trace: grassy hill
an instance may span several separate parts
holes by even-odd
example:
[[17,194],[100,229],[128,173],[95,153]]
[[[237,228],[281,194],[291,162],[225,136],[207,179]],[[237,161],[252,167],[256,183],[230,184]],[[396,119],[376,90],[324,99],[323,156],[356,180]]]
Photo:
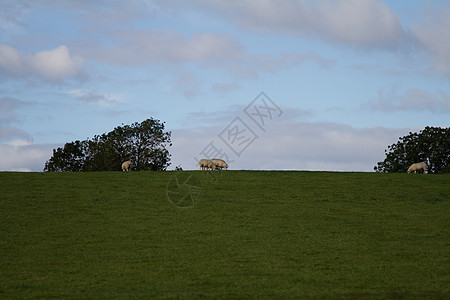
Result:
[[231,171],[215,172],[185,171],[178,172],[30,173],[0,173],[0,299],[21,298],[182,298],[259,298],[311,298],[375,299],[388,298],[450,298],[450,175],[442,175],[305,172],[260,171]]

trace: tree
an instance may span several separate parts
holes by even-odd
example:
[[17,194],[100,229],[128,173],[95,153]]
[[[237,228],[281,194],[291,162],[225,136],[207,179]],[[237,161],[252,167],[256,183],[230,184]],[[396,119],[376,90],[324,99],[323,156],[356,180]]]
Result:
[[128,160],[133,161],[134,170],[166,170],[170,163],[170,154],[167,148],[171,146],[171,132],[164,132],[164,122],[150,118],[140,123],[136,122],[130,125],[117,126],[113,131],[95,136],[89,140],[67,143],[64,147],[53,151],[53,156],[45,163],[44,171],[54,172],[99,171],[108,171],[121,170],[121,162]]
[[170,158],[169,160],[170,155],[167,149],[167,145],[171,146],[170,140],[171,132],[164,132],[164,124],[152,119],[148,119],[140,123],[135,123],[129,126],[128,125],[121,128],[117,128],[113,133],[114,134],[113,140],[118,141],[122,136],[122,141],[117,147],[121,148],[123,154],[125,154],[127,158],[133,161],[136,169],[141,170],[166,170],[169,164]]
[[378,162],[374,169],[378,172],[405,172],[410,165],[417,162],[426,162],[428,166],[428,172],[433,173],[450,173],[450,128],[430,127],[426,127],[418,133],[414,133],[410,132],[407,136],[400,137],[398,142],[389,146],[385,151],[386,157],[384,161]]
[[82,171],[85,158],[85,150],[86,143],[78,141],[67,143],[65,144],[64,148],[53,149],[53,154],[51,158],[45,163],[44,171],[61,172],[77,172]]

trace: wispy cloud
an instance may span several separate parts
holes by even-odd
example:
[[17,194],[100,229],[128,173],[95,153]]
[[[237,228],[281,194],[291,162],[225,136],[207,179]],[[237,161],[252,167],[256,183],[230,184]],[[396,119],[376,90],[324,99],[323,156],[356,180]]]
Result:
[[[195,112],[186,113],[185,124],[191,126],[194,124],[201,124],[204,126],[227,126],[232,120],[238,116],[245,118],[244,113],[246,106],[244,105],[231,105],[222,110],[217,111],[213,111],[206,109],[201,111]],[[304,121],[309,119],[313,116],[313,112],[309,110],[302,109],[290,107],[283,107],[283,117],[279,120],[283,122]],[[216,133],[218,134],[223,128]]]
[[221,34],[198,33],[188,37],[183,36],[180,32],[166,30],[119,30],[108,33],[115,43],[111,46],[105,46],[99,45],[94,49],[85,49],[86,56],[88,56],[99,61],[117,64],[134,65],[150,64],[166,62],[176,63],[185,62],[193,62],[213,60],[223,60],[240,56],[242,49],[240,44],[235,40],[229,36]]
[[91,90],[77,89],[67,91],[68,95],[78,100],[83,103],[88,104],[94,104],[102,106],[107,106],[123,102],[122,97],[118,96],[107,93],[103,93]]
[[[100,42],[96,46],[82,50],[83,56],[89,59],[111,65],[118,65],[132,68],[139,67],[154,67],[157,72],[161,72],[168,76],[171,86],[189,99],[195,97],[203,91],[211,90],[220,94],[227,90],[240,88],[236,83],[240,80],[256,79],[265,73],[273,73],[299,66],[305,62],[311,62],[325,68],[332,66],[335,62],[312,51],[302,53],[290,52],[278,54],[260,54],[252,53],[245,49],[235,37],[220,33],[197,33],[190,36],[186,36],[178,32],[169,30],[118,30],[106,33],[111,39],[109,45],[104,45]],[[221,84],[205,82],[198,75],[202,71],[222,72],[231,77],[234,84],[225,86]],[[196,72],[190,71],[193,65]]]
[[8,141],[16,139],[20,139],[31,140],[32,138],[30,134],[23,130],[15,127],[7,126],[0,126],[0,141]]
[[32,139],[30,134],[23,130],[16,127],[12,125],[19,122],[19,117],[17,113],[18,110],[23,107],[30,104],[15,98],[7,97],[0,97],[0,141],[8,141],[16,139],[23,139],[30,140]]
[[212,83],[211,90],[212,92],[222,96],[223,95],[229,92],[241,89],[243,87],[235,81],[232,82],[217,82],[213,84]]
[[27,103],[23,101],[12,97],[0,97],[0,120],[10,119],[14,117],[15,115],[16,110],[25,105]]
[[412,88],[400,94],[394,89],[386,91],[379,90],[377,99],[364,103],[361,107],[364,109],[369,109],[373,111],[393,112],[398,111],[426,111],[436,113],[450,113],[450,95],[449,95],[442,91],[437,94],[433,94],[426,90]]
[[334,60],[328,59],[314,52],[297,53],[293,52],[289,53],[283,53],[279,55],[269,54],[260,54],[250,53],[246,52],[241,57],[224,61],[212,61],[203,63],[202,65],[209,68],[224,70],[233,76],[233,78],[237,80],[244,79],[257,79],[261,74],[268,73],[272,74],[295,67],[297,67],[306,62],[312,62],[323,68],[327,68],[333,66],[335,62]]
[[434,69],[441,73],[448,74],[450,71],[450,7],[449,7],[440,11],[435,11],[425,10],[425,22],[422,24],[415,24],[410,27],[413,35],[423,50],[428,53],[432,61],[432,65]]
[[21,23],[24,15],[29,9],[31,7],[31,3],[26,0],[17,0],[13,1],[0,1],[0,28],[9,28]]

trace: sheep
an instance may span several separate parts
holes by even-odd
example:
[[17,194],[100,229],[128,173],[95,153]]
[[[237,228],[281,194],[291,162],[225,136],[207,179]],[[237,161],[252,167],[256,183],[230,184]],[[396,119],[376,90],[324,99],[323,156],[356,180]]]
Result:
[[413,173],[411,172],[417,173],[417,171],[423,170],[423,173],[426,174],[427,172],[427,166],[425,162],[421,162],[419,163],[415,163],[410,166],[407,171],[407,173]]
[[130,161],[126,161],[122,163],[122,167],[121,165],[123,171],[130,171],[132,166],[132,162]]
[[217,167],[223,169],[224,167],[227,171],[228,166],[226,162],[224,160],[220,159],[211,159],[211,160],[216,166]]
[[210,159],[208,162],[207,169],[216,170],[216,166]]
[[206,167],[207,169],[208,161],[207,159],[200,159],[199,162],[199,168],[200,170],[204,170]]
[[216,166],[211,160],[207,159],[200,159],[199,164],[200,170],[208,170],[210,169],[215,170],[216,168]]

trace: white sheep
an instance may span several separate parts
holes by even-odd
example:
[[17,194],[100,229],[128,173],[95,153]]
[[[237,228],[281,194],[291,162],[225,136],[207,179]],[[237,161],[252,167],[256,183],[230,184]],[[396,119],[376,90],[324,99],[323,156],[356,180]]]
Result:
[[130,171],[132,166],[132,162],[130,161],[126,161],[122,163],[122,167],[121,165],[123,171]]
[[427,172],[427,166],[425,162],[421,162],[419,163],[415,163],[410,166],[407,171],[407,173],[411,173],[412,172],[417,173],[417,171],[423,170],[423,173],[426,174]]
[[226,162],[224,160],[220,159],[211,159],[211,160],[216,166],[217,167],[223,169],[224,167],[227,171],[228,166]]
[[200,170],[208,170],[210,169],[215,170],[216,168],[216,166],[211,160],[207,159],[200,159],[199,164]]

